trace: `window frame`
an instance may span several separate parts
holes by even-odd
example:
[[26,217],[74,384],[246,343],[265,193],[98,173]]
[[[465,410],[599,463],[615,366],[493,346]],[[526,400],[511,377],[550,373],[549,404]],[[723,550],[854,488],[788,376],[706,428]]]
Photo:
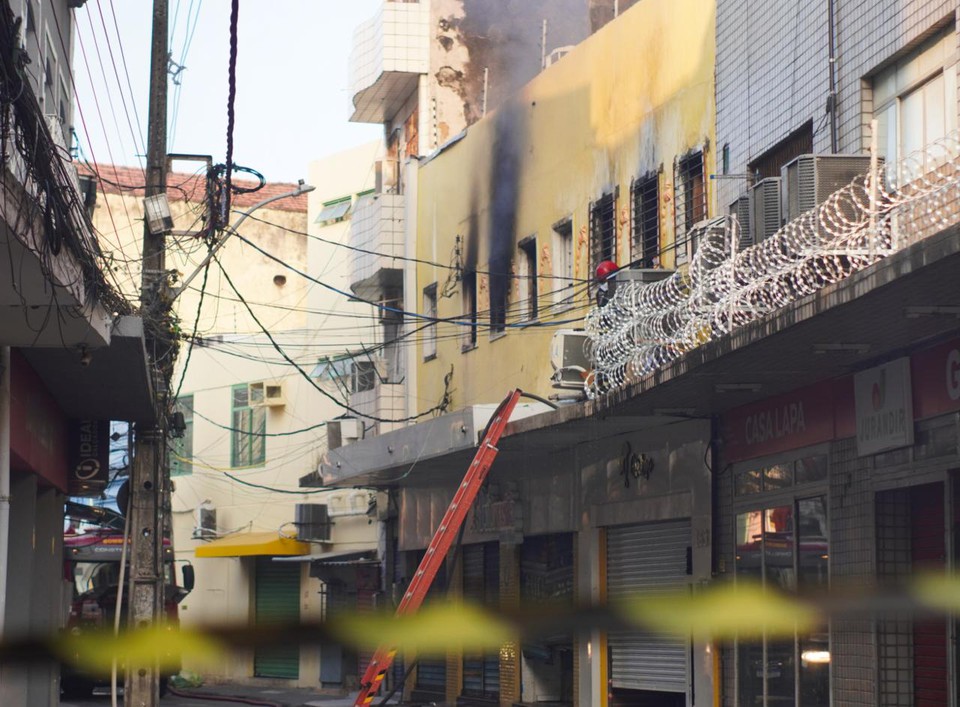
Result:
[[538,263],[537,235],[533,234],[522,239],[518,243],[519,263],[518,282],[522,295],[519,302],[521,315],[521,321],[532,322],[539,318]]
[[[636,263],[643,268],[656,268],[661,266],[660,239],[661,232],[660,213],[660,170],[646,173],[631,181],[631,224],[632,228],[631,249],[631,263]],[[653,228],[648,232],[651,221],[651,211]]]
[[612,190],[605,192],[589,205],[589,241],[592,271],[596,269],[600,262],[607,260],[618,262],[618,240],[617,217],[619,194],[619,185]]
[[[797,492],[786,498],[779,498],[767,493],[763,503],[735,511],[734,520],[734,582],[744,581],[740,577],[751,577],[754,582],[758,571],[761,587],[776,586],[776,577],[768,579],[768,554],[784,552],[775,545],[782,541],[781,537],[770,537],[778,531],[767,531],[768,518],[782,509],[789,508],[791,526],[789,532],[790,564],[781,578],[793,582],[792,591],[797,590],[801,585],[803,554],[802,549],[803,531],[801,520],[801,506],[805,503],[818,502],[822,504],[826,535],[814,536],[825,539],[826,548],[815,550],[823,553],[820,558],[828,564],[831,545],[829,491],[825,486],[817,492]],[[832,633],[828,622],[819,626],[823,630],[804,635],[796,630],[789,639],[768,637],[765,633],[761,638],[744,640],[738,636],[734,642],[737,703],[744,702],[744,655],[752,649],[760,648],[761,675],[747,665],[747,670],[755,681],[759,680],[761,705],[771,705],[769,683],[781,677],[778,666],[771,658],[770,644],[790,642],[792,677],[792,704],[805,707],[802,700],[804,670],[813,673],[818,662],[810,661],[810,665],[804,665],[803,642],[812,642],[814,636],[826,636],[826,651],[832,652]],[[741,518],[758,514],[761,522],[758,554],[759,567],[752,571],[742,571],[740,564],[744,550],[739,546]],[[826,692],[829,699],[832,682],[832,663],[827,660]],[[830,587],[829,563],[824,572],[826,589]],[[775,542],[774,550],[768,553],[768,542]]]
[[461,297],[463,308],[463,319],[470,323],[468,326],[463,327],[463,339],[461,343],[461,352],[464,353],[477,348],[479,331],[478,322],[477,289],[477,274],[475,269],[469,268],[462,272],[462,290]]
[[553,251],[554,255],[552,263],[553,269],[553,276],[552,287],[555,304],[565,307],[572,307],[575,293],[574,270],[574,256],[573,222],[571,216],[553,223],[552,229]]
[[379,379],[376,362],[372,360],[361,360],[353,359],[350,365],[350,390],[351,394],[361,393],[375,390]]
[[422,289],[422,301],[423,305],[422,312],[428,319],[428,323],[423,327],[422,348],[422,356],[424,361],[434,360],[438,354],[437,320],[438,316],[438,283],[435,281]]
[[[742,515],[759,512],[763,514],[775,508],[788,506],[792,507],[794,544],[793,555],[794,581],[799,583],[800,542],[799,508],[801,503],[813,499],[824,499],[827,537],[827,557],[832,550],[829,500],[830,496],[830,443],[824,443],[731,464],[729,471],[733,476],[732,526],[734,563],[732,568],[734,581],[738,581],[742,573],[738,563],[741,552],[738,548],[738,526]],[[823,478],[808,482],[797,483],[795,472],[792,484],[775,489],[737,495],[735,486],[738,476],[753,469],[766,469],[780,465],[793,465],[794,469],[802,460],[814,457],[825,457],[826,474]],[[742,697],[741,648],[751,643],[762,645],[763,685],[763,704],[767,704],[766,680],[769,667],[766,636],[758,640],[744,641],[738,637],[733,640],[737,703]],[[800,705],[801,643],[806,637],[794,632],[793,638],[794,662],[794,690],[795,704]],[[827,624],[828,649],[832,649],[832,634]],[[828,692],[832,684],[832,665],[827,678]],[[761,546],[761,573],[764,566],[764,550]],[[827,588],[830,586],[829,570],[827,576]],[[766,579],[761,575],[761,579],[766,587]]]
[[[266,406],[250,406],[248,382],[231,386],[231,468],[246,468],[262,466],[266,463]],[[237,394],[243,390],[245,404],[237,405]]]
[[[674,163],[674,246],[673,246],[675,266],[690,262],[696,253],[697,247],[694,235],[690,232],[694,225],[707,218],[708,212],[705,167],[706,169],[705,149],[701,147],[690,151],[682,156],[678,156]],[[695,168],[699,161],[699,171]]]
[[[900,172],[903,159],[916,151],[907,152],[904,148],[904,124],[904,104],[907,99],[929,88],[937,79],[942,79],[943,107],[943,134],[931,139],[926,133],[928,125],[925,101],[921,93],[921,112],[920,125],[913,127],[923,132],[919,149],[957,130],[960,120],[957,109],[957,76],[960,66],[955,46],[956,34],[951,24],[893,62],[868,78],[872,103],[870,115],[878,121],[878,142],[880,155],[886,160],[888,179],[896,184],[908,183],[923,174],[904,175]],[[879,85],[890,81],[889,95],[878,101]],[[889,120],[886,115],[891,110],[895,121],[894,134],[889,135]],[[926,171],[928,166],[925,159],[921,169]],[[891,143],[895,151],[894,155],[889,155]],[[907,78],[901,86],[901,77]]]

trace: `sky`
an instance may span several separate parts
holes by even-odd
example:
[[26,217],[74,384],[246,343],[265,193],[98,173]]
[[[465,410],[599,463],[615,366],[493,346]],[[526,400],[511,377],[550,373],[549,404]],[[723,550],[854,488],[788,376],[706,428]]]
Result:
[[[374,14],[381,0],[244,0],[239,7],[237,77],[233,163],[258,170],[270,181],[295,181],[306,176],[308,162],[382,136],[382,125],[349,123],[352,104],[348,84],[348,61],[354,28]],[[74,123],[82,156],[91,161],[132,166],[143,165],[148,111],[150,40],[153,3],[149,0],[90,0],[75,13],[77,32],[73,59],[77,102]],[[173,63],[184,67],[168,88],[168,152],[212,155],[215,163],[226,161],[230,0],[169,0],[169,45]]]

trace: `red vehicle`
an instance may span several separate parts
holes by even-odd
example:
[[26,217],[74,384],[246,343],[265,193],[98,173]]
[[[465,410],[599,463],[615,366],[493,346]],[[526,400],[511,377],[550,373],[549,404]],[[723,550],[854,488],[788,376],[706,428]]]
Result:
[[[90,631],[111,631],[114,625],[123,545],[123,517],[109,510],[67,502],[66,515],[70,523],[64,535],[64,578],[72,587],[66,630],[74,634]],[[173,549],[168,538],[164,540],[163,554],[164,588],[164,622],[174,627],[178,625],[178,605],[192,589],[194,584],[193,566],[187,564],[182,567],[183,586],[177,585]],[[89,697],[97,686],[110,684],[111,675],[94,675],[81,672],[70,662],[61,665],[61,689],[64,695],[71,698]],[[121,630],[127,626],[127,586],[121,604]],[[161,695],[165,692],[169,676],[180,671],[178,666],[161,677]]]

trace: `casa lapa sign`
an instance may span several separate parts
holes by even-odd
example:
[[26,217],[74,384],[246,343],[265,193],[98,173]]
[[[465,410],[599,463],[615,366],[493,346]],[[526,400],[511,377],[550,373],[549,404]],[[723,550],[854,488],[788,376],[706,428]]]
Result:
[[904,357],[854,375],[854,383],[857,449],[859,457],[912,445],[914,441],[914,422],[910,366],[910,358]]

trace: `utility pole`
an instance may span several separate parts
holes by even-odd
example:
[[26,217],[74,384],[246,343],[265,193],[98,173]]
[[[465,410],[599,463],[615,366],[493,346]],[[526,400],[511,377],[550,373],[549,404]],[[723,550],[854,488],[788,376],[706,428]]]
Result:
[[[145,218],[143,235],[141,306],[145,327],[150,371],[153,381],[157,422],[153,425],[137,425],[135,447],[130,481],[131,515],[130,524],[132,541],[129,586],[129,629],[145,629],[153,627],[161,620],[164,600],[162,497],[169,483],[165,461],[166,413],[169,391],[172,344],[169,328],[165,326],[169,318],[169,305],[166,297],[165,234],[151,232]],[[154,0],[153,9],[146,187],[146,197],[166,193],[166,157],[168,0]],[[127,707],[159,707],[159,667],[156,660],[138,664],[126,659],[124,703]]]

